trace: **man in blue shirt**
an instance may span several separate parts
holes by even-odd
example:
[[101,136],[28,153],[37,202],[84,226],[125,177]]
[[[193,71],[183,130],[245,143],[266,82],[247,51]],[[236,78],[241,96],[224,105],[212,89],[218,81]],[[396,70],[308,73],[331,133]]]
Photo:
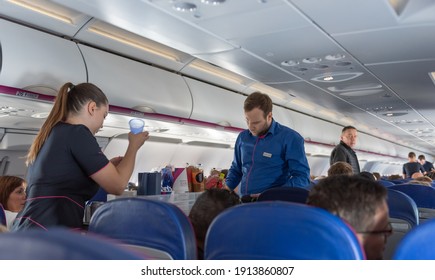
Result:
[[240,133],[236,141],[233,161],[226,180],[227,187],[233,190],[240,184],[240,191],[241,195],[256,195],[270,188],[284,186],[293,186],[304,187],[310,184],[310,171],[304,148],[304,140],[300,134],[293,130],[276,122],[272,116],[272,101],[268,95],[256,92],[248,96],[244,103],[244,110],[248,128]]

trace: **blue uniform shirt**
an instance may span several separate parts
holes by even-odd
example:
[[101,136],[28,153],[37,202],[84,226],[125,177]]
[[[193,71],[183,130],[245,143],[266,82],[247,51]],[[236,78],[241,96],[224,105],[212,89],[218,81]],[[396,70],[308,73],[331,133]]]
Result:
[[300,134],[295,131],[272,120],[272,123],[267,133],[262,136],[253,136],[249,130],[245,130],[240,133],[236,141],[233,161],[226,180],[227,186],[231,189],[236,188],[241,181],[240,190],[241,195],[260,193],[269,188],[283,186],[293,186],[304,187],[310,184],[310,171],[304,148],[304,140]]

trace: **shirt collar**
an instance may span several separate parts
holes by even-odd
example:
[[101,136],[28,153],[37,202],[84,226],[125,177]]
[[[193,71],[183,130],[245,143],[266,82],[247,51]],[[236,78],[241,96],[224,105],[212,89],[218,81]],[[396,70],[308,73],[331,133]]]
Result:
[[277,123],[273,120],[275,119],[272,119],[272,122],[267,132],[262,136],[260,136],[260,138],[264,138],[269,134],[274,135],[276,132],[277,127]]

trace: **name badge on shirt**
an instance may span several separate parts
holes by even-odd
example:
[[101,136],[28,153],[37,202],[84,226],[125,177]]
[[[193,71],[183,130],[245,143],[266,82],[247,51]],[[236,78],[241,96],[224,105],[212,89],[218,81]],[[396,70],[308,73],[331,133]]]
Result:
[[271,158],[272,156],[272,154],[271,153],[263,152],[263,156],[266,157]]

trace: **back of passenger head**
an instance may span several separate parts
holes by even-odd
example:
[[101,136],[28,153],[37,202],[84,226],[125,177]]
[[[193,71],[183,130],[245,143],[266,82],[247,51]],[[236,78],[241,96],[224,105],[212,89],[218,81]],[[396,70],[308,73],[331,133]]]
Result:
[[351,226],[355,230],[357,237],[365,251],[367,259],[383,259],[383,254],[388,236],[392,234],[392,229],[389,223],[389,216],[387,202],[386,203],[387,192],[386,188],[374,181],[363,178],[357,175],[352,176],[334,176],[323,179],[311,189],[307,202],[310,205],[322,208],[341,218]]
[[393,174],[389,176],[388,175],[388,180],[399,180],[404,178],[401,176],[402,175],[397,174]]
[[225,189],[212,188],[204,191],[197,199],[191,209],[189,216],[191,222],[195,233],[197,243],[198,255],[198,259],[203,259],[204,253],[204,244],[208,228],[216,216],[226,209],[241,203],[238,195],[232,191]]
[[376,177],[371,173],[367,171],[363,171],[361,172],[357,175],[366,179],[372,180],[373,181],[377,181]]
[[332,164],[328,170],[327,172],[328,176],[343,175],[353,175],[353,171],[352,167],[349,163],[345,162],[337,162],[333,164]]
[[381,178],[381,176],[379,172],[374,172],[372,173],[373,175],[376,179],[376,180],[380,180]]
[[418,184],[426,186],[432,186],[432,181],[433,181],[430,177],[426,176],[419,176],[419,177],[412,179],[414,180],[409,181],[409,184]]

